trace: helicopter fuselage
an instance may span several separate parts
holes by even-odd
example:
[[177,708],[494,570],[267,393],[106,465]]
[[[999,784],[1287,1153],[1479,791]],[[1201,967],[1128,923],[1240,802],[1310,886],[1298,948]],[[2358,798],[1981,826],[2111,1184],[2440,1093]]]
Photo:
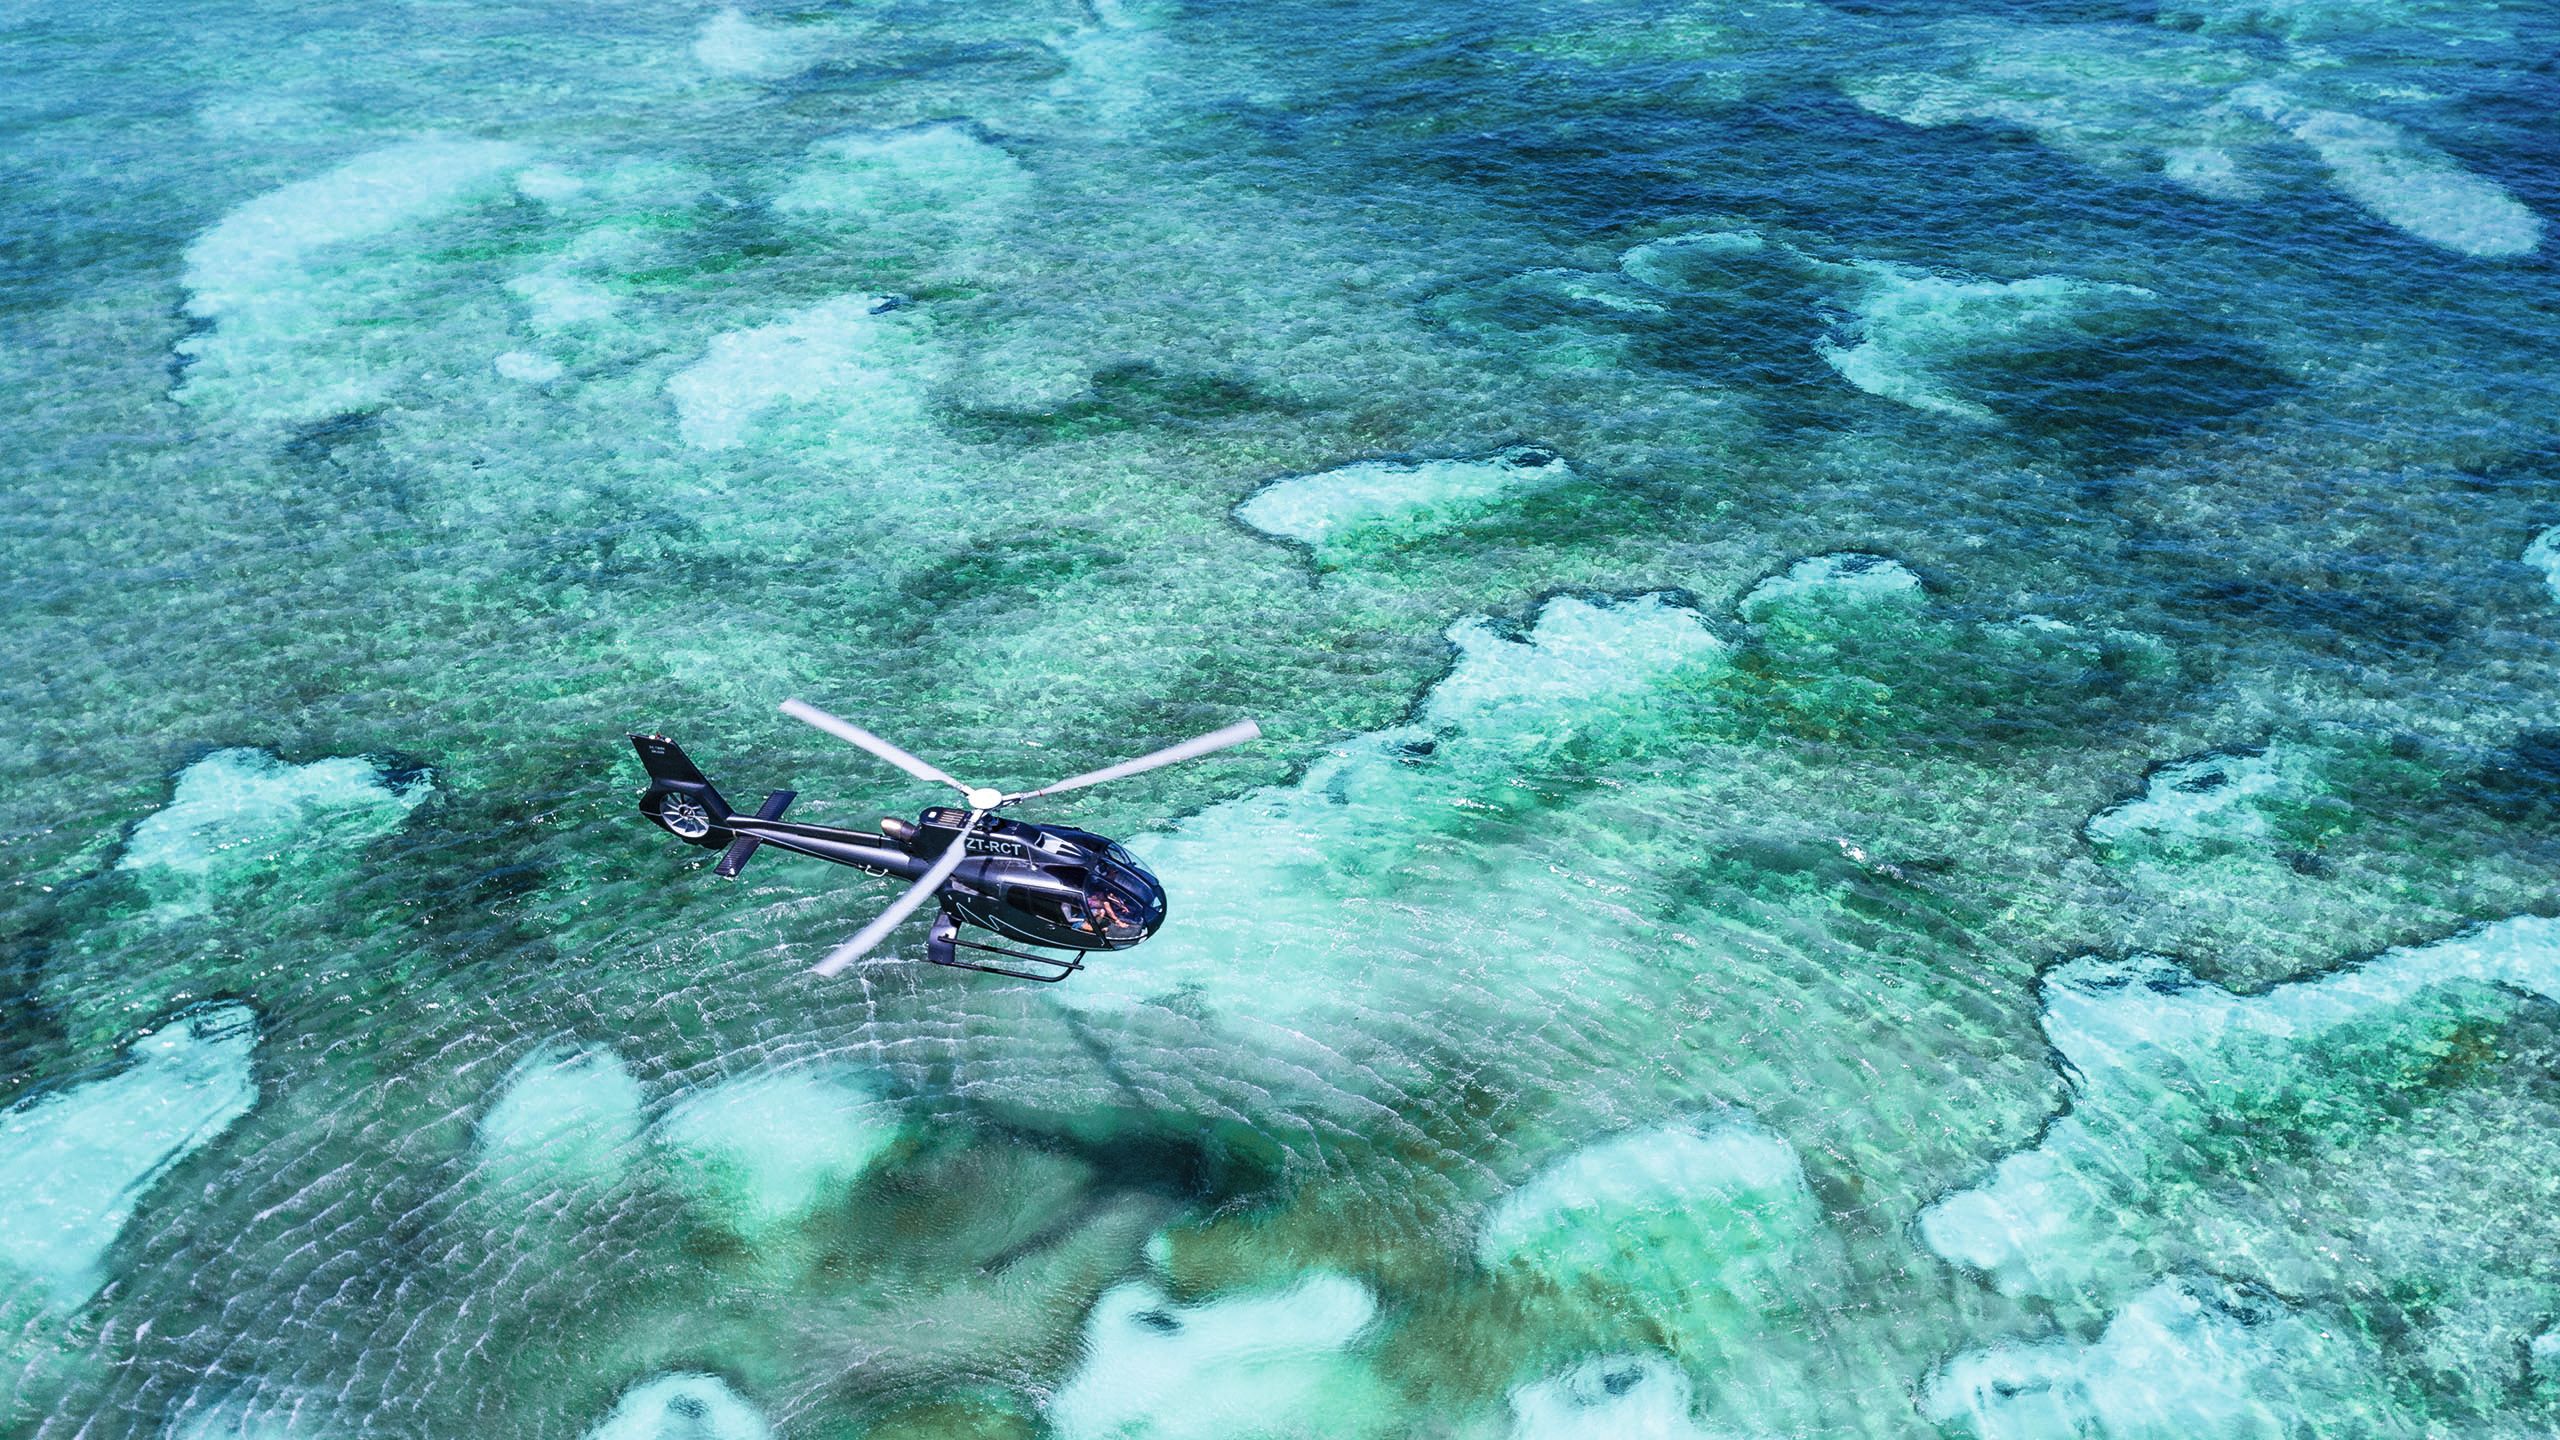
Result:
[[[1117,842],[1081,829],[991,816],[969,838],[966,858],[938,894],[942,906],[964,921],[1023,943],[1083,951],[1121,950],[1139,944],[1162,925],[1167,911],[1164,887]],[[908,834],[876,834],[735,816],[724,828],[776,847],[875,874],[913,881],[929,870],[954,841],[969,812],[947,807],[926,808],[913,825],[883,826]]]
[[[1144,941],[1163,924],[1167,908],[1163,885],[1116,841],[1075,827],[987,815],[969,836],[965,858],[935,896],[943,909],[960,921],[1025,944],[1082,952],[1124,950]],[[725,852],[718,873],[734,876],[755,850],[768,846],[877,875],[916,881],[932,869],[956,840],[970,812],[952,807],[929,807],[915,821],[885,820],[878,834],[780,819],[793,794],[773,791],[755,814],[733,811],[671,743],[658,736],[633,737],[653,775],[639,807],[651,821],[687,843]]]

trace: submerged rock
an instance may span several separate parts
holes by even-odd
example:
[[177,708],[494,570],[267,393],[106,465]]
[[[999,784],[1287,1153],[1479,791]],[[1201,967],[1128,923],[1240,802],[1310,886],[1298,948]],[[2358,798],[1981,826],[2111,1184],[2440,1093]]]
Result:
[[433,789],[423,773],[393,783],[371,759],[338,756],[293,766],[262,750],[239,748],[216,751],[180,773],[169,804],[136,824],[117,866],[133,873],[155,901],[180,912],[201,908],[209,892],[273,867],[300,849],[347,849],[396,830]]
[[0,1285],[17,1275],[59,1311],[79,1308],[106,1282],[103,1260],[145,1196],[173,1166],[220,1135],[249,1112],[258,1097],[252,1063],[258,1043],[258,1016],[248,1005],[229,1003],[186,1012],[133,1043],[116,1072],[26,1099],[0,1115]]
[[760,1412],[717,1375],[679,1371],[652,1379],[625,1393],[605,1419],[587,1434],[586,1440],[770,1440],[775,1432]]
[[1283,479],[1261,488],[1236,509],[1239,518],[1259,531],[1316,546],[1361,534],[1382,532],[1418,536],[1445,530],[1515,494],[1564,482],[1574,476],[1570,466],[1547,450],[1523,446],[1484,457],[1407,462],[1367,461],[1316,474]]
[[1282,1291],[1228,1296],[1191,1305],[1179,1305],[1150,1285],[1133,1281],[1103,1294],[1084,1327],[1082,1364],[1048,1401],[1047,1415],[1056,1440],[1209,1440],[1245,1435],[1274,1439],[1370,1435],[1392,1429],[1399,1417],[1392,1395],[1354,1348],[1376,1315],[1376,1302],[1364,1285],[1340,1275],[1315,1274]]

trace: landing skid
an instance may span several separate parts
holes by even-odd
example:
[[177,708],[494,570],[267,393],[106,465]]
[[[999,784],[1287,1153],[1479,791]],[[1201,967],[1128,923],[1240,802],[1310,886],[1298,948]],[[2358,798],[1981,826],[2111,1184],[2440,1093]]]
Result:
[[[959,939],[957,918],[946,910],[937,917],[928,934],[926,957],[932,964],[1048,984],[1058,983],[1083,968],[1081,960],[1030,953]],[[1036,973],[961,960],[955,951],[962,948],[1001,956],[1035,965],[1053,968],[1057,973]]]

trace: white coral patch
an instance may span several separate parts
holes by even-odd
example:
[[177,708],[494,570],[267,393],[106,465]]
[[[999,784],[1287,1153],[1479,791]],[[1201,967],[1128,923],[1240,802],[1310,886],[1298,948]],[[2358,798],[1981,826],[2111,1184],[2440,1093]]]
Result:
[[716,336],[702,358],[669,379],[666,388],[678,411],[682,438],[700,449],[726,449],[745,443],[768,412],[792,406],[821,411],[856,444],[916,422],[924,413],[925,397],[917,376],[921,346],[906,318],[886,296],[854,295],[821,302],[774,322]]
[[2076,1080],[2074,1105],[2049,1125],[2037,1145],[2004,1158],[1981,1184],[1942,1199],[1920,1214],[1919,1235],[1941,1257],[1986,1274],[2004,1293],[2049,1296],[2073,1294],[2130,1258],[2116,1221],[2138,1197],[2124,1192],[2148,1172],[2147,1149],[2200,1094],[2216,1105],[2287,1082],[2256,1055],[2307,1042],[2337,1027],[2402,1005],[2431,987],[2462,980],[2508,985],[2560,1001],[2560,920],[2521,916],[2432,944],[2390,950],[2361,965],[2245,997],[2198,980],[2174,963],[2157,956],[2075,959],[2049,973],[2042,984],[2045,1034]]
[[691,1372],[680,1372],[657,1377],[633,1388],[618,1401],[607,1417],[586,1435],[586,1440],[770,1440],[775,1431],[761,1413],[718,1376]]
[[2547,586],[2556,600],[2560,600],[2560,525],[2543,532],[2527,545],[2521,557],[2523,563],[2542,571]]
[[1901,563],[1886,557],[1852,551],[1810,557],[1793,563],[1787,570],[1758,582],[1738,601],[1737,610],[1744,620],[1759,621],[1775,610],[1808,598],[1837,599],[1859,604],[1915,601],[1924,596],[1920,578]]
[[1523,1385],[1510,1392],[1511,1440],[1716,1440],[1692,1416],[1692,1386],[1688,1377],[1666,1357],[1655,1355],[1621,1355],[1599,1357],[1552,1378]]
[[724,7],[702,24],[691,47],[695,62],[716,74],[753,79],[780,79],[799,72],[815,60],[817,47],[810,38],[787,28],[757,24],[736,7]]
[[1838,335],[1817,342],[1816,351],[1840,375],[1862,391],[1926,412],[1984,424],[1999,419],[1988,407],[1950,387],[1940,367],[1983,353],[2026,348],[2068,337],[2073,320],[2089,308],[2113,298],[2148,298],[2151,291],[2050,275],[2007,281],[1954,278],[1885,263],[1861,262],[1854,267],[1863,283],[1850,319]]
[[335,756],[293,766],[260,749],[236,748],[214,752],[181,772],[168,805],[136,824],[117,866],[135,873],[157,901],[182,910],[200,908],[207,887],[276,865],[297,851],[315,847],[350,847],[392,832],[433,792],[430,781],[422,775],[394,787],[371,759]]
[[511,1191],[550,1192],[580,1183],[615,1179],[631,1164],[643,1127],[644,1091],[621,1058],[605,1047],[586,1050],[554,1042],[537,1048],[512,1069],[477,1127],[478,1151],[483,1172]]
[[2366,1361],[2279,1303],[2209,1281],[2162,1281],[2130,1301],[2093,1343],[2011,1344],[1968,1353],[1947,1362],[1925,1383],[1920,1406],[1928,1418],[1983,1440],[2279,1440],[2299,1432],[2306,1414],[2319,1414],[2318,1396],[2349,1391]]
[[1475,1256],[1487,1271],[1521,1264],[1553,1279],[1605,1275],[1647,1284],[1667,1278],[1679,1286],[1746,1287],[1748,1271],[1779,1263],[1823,1224],[1795,1151],[1782,1138],[1745,1121],[1728,1121],[1702,1128],[1680,1123],[1612,1137],[1574,1151],[1506,1197],[1487,1215],[1478,1232]]
[[840,1201],[897,1140],[900,1121],[893,1107],[848,1073],[821,1067],[800,1067],[757,1072],[698,1091],[681,1100],[661,1121],[655,1134],[667,1182],[747,1239],[761,1239]]
[[1285,478],[1259,490],[1237,509],[1238,517],[1260,531],[1314,545],[1365,530],[1391,529],[1416,534],[1434,533],[1508,496],[1570,480],[1571,466],[1546,451],[1523,448],[1485,457],[1406,462],[1366,461],[1317,474]]
[[2161,767],[2150,775],[2140,796],[2098,813],[2084,827],[2088,839],[2100,845],[2191,843],[2211,839],[2254,838],[2265,835],[2269,823],[2253,801],[2279,794],[2300,782],[2298,762],[2288,750],[2272,747],[2260,752],[2211,754]]
[[362,347],[332,344],[332,337],[382,301],[382,292],[401,272],[395,263],[342,258],[389,236],[481,199],[505,194],[504,180],[527,158],[521,146],[493,141],[429,140],[394,145],[365,154],[324,175],[283,186],[240,205],[188,246],[182,276],[188,314],[211,323],[211,330],[185,338],[175,348],[192,362],[176,394],[182,400],[224,399],[261,418],[292,423],[319,419],[378,401],[389,385],[389,369]]
[[1315,1274],[1285,1290],[1224,1297],[1196,1305],[1179,1305],[1145,1282],[1125,1284],[1103,1294],[1084,1326],[1082,1363],[1050,1399],[1046,1412],[1057,1440],[1214,1440],[1228,1436],[1306,1437],[1363,1435],[1389,1426],[1385,1390],[1353,1348],[1375,1316],[1377,1304],[1364,1285],[1340,1275]]
[[775,197],[774,208],[784,214],[877,221],[883,217],[922,216],[944,221],[996,219],[1028,193],[1030,177],[1011,155],[959,125],[944,123],[891,133],[846,135],[815,144],[794,179]]
[[249,1112],[258,1097],[252,1065],[258,1042],[258,1016],[246,1005],[228,1004],[192,1011],[134,1043],[121,1069],[97,1079],[38,1094],[0,1114],[0,1286],[25,1282],[62,1311],[79,1307],[106,1281],[103,1260],[147,1193],[175,1164],[212,1141]]

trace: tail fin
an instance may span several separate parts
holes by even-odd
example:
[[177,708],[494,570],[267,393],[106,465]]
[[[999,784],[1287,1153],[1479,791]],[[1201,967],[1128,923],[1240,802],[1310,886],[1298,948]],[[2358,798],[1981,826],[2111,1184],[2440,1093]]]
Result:
[[726,848],[731,838],[724,823],[735,813],[675,742],[658,735],[632,735],[631,740],[652,782],[641,798],[640,809],[645,816],[680,839],[707,848]]

